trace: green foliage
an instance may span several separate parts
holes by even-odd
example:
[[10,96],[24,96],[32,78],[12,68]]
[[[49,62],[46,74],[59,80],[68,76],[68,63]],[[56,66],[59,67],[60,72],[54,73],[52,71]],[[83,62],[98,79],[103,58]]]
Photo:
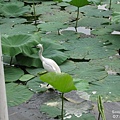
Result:
[[28,74],[23,75],[19,80],[22,81],[27,81],[35,77],[35,76]]
[[16,17],[21,16],[27,12],[29,12],[29,7],[28,6],[24,7],[23,4],[24,3],[18,2],[14,3],[9,4],[11,3],[9,3],[4,5],[1,10],[2,10],[2,14],[7,17]]
[[17,83],[10,83],[6,84],[7,93],[7,97],[8,105],[11,106],[16,106],[23,103],[24,102],[25,102],[31,98],[33,94],[30,90],[27,90],[29,89],[25,86],[16,84]]
[[84,80],[76,79],[74,79],[74,83],[76,88],[77,88],[78,91],[84,91],[88,89],[89,87],[88,81]]
[[25,47],[32,42],[34,41],[31,40],[31,36],[29,35],[13,35],[15,36],[3,37],[2,38],[2,46],[3,54],[8,55],[12,57],[18,54],[23,52],[23,48]]
[[[86,90],[91,96],[91,101],[96,101],[97,96],[102,93],[103,100],[110,101],[119,101],[119,81],[120,77],[118,75],[120,74],[119,59],[119,55],[117,54],[117,50],[120,49],[120,44],[119,35],[112,35],[111,33],[115,30],[120,31],[120,13],[120,9],[119,0],[111,0],[111,10],[107,9],[109,8],[110,0],[89,0],[89,2],[86,0],[57,0],[61,3],[51,1],[47,1],[34,0],[37,18],[36,19],[36,26],[35,24],[33,10],[33,0],[28,0],[23,3],[23,1],[17,1],[13,0],[9,2],[5,2],[2,0],[0,2],[0,32],[2,35],[2,41],[3,59],[5,64],[12,65],[12,67],[5,66],[5,76],[7,89],[8,103],[12,106],[20,104],[28,100],[33,94],[27,89],[29,89],[35,92],[41,92],[46,91],[46,88],[42,86],[43,82],[38,79],[37,77],[33,78],[32,77],[45,72],[45,71],[42,67],[42,65],[38,55],[38,49],[32,49],[30,48],[42,42],[44,49],[43,56],[53,59],[59,64],[62,71],[67,73],[73,76],[74,78],[75,87],[81,91]],[[77,33],[73,31],[67,30],[62,31],[68,27],[74,27],[72,26],[80,27],[90,28],[91,34],[90,36],[81,33]],[[84,114],[80,119],[95,119],[86,114]],[[107,5],[104,10],[98,9],[96,5],[106,5]],[[27,86],[20,85],[14,84],[11,82],[20,82],[20,84],[26,84]],[[79,13],[77,17],[76,16],[77,9],[75,8],[79,8]],[[83,107],[76,105],[77,111],[78,110]],[[66,89],[62,89],[66,92],[70,90],[66,86]],[[71,119],[79,119],[74,116],[73,115]],[[90,2],[95,4],[91,5],[88,5]],[[71,108],[75,107],[74,103]],[[24,93],[25,92],[26,98],[25,99]],[[76,19],[77,20],[77,26],[76,25]],[[58,29],[60,30],[58,35]],[[20,96],[16,96],[20,93]],[[73,112],[75,109],[71,109]],[[65,105],[69,106],[70,104]]]
[[70,92],[72,90],[76,90],[76,86],[75,88],[72,77],[70,75],[66,73],[57,73],[51,72],[49,73],[48,73],[44,75],[41,76],[40,79],[45,82],[46,82],[51,85],[56,89],[63,93]]
[[92,82],[92,83],[87,91],[91,96],[91,100],[97,101],[95,100],[97,100],[97,96],[100,95],[102,96],[100,97],[102,97],[104,101],[119,101],[120,97],[119,98],[119,93],[118,91],[120,90],[119,83],[118,85],[120,78],[119,76],[108,75],[107,77],[102,80],[94,82]]
[[47,113],[49,117],[53,117],[54,118],[61,115],[61,110],[56,107],[44,105],[43,104],[40,108],[40,111]]
[[[54,60],[59,64],[62,64],[67,58],[67,57],[63,52],[59,51],[65,48],[60,45],[56,43],[50,41],[49,39],[45,40],[42,39],[40,43],[43,44],[44,49],[43,54],[44,57],[46,57],[50,58]],[[22,65],[30,67],[32,66],[35,67],[42,67],[42,66],[38,53],[39,49],[33,49],[32,46],[32,44],[30,48],[30,46],[26,46],[26,48],[24,48],[23,53],[16,56],[16,58],[19,64]],[[22,58],[22,62],[21,60]]]
[[19,68],[12,67],[8,66],[5,66],[4,70],[5,74],[5,81],[7,82],[11,82],[16,81],[25,73]]
[[78,7],[82,7],[89,4],[88,0],[71,0],[69,3],[74,6]]
[[48,85],[43,85],[45,84],[41,81],[40,81],[39,77],[36,77],[32,79],[27,82],[27,87],[32,91],[36,93],[41,92],[43,92],[47,90],[47,88],[46,87],[42,87],[42,85],[46,86]]

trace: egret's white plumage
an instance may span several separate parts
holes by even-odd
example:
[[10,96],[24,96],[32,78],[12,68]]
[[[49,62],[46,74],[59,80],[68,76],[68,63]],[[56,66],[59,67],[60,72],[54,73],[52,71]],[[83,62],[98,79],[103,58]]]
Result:
[[45,70],[49,72],[52,72],[61,73],[61,71],[59,67],[55,61],[51,59],[47,58],[46,58],[42,56],[43,48],[42,44],[38,44],[36,47],[40,49],[39,52],[39,56],[42,62],[42,64]]

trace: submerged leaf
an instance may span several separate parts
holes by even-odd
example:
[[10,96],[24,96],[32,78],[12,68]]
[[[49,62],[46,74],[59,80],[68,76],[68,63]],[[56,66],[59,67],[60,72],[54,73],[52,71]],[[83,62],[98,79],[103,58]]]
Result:
[[47,113],[49,116],[54,118],[61,115],[61,110],[58,108],[53,106],[43,105],[40,107],[40,111]]
[[80,117],[73,116],[70,118],[65,119],[67,120],[96,120],[94,116],[92,114],[88,113],[86,114],[84,114]]

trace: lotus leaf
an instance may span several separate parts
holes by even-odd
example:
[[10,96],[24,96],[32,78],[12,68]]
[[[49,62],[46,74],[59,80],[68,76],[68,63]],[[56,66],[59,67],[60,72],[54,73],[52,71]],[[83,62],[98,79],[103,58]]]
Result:
[[24,47],[25,45],[30,43],[31,41],[32,43],[31,36],[29,35],[13,35],[15,36],[3,37],[2,38],[2,45],[3,49],[2,47],[3,53],[3,54],[11,56],[14,56],[20,53],[22,53],[23,49],[23,45]]
[[[109,49],[110,45],[108,44],[109,45],[103,43],[100,39],[94,38],[87,38],[81,39],[81,38],[76,41],[71,41],[64,43],[64,46],[69,50],[64,52],[70,56],[70,58],[79,59],[93,59],[102,58],[116,54],[115,53],[115,51],[111,49]],[[72,48],[71,46],[72,44]]]
[[[49,13],[48,13],[41,15],[41,20],[49,22],[56,22],[57,20],[58,24],[67,22],[68,24],[68,22],[76,19],[76,13],[74,12],[71,13],[57,10],[53,10],[51,14]],[[82,17],[82,14],[80,14],[80,17]],[[63,24],[60,25],[63,26]],[[53,13],[55,14],[52,14]]]
[[41,30],[46,32],[57,31],[60,29],[62,29],[68,27],[64,24],[60,22],[46,22],[48,23],[43,23],[38,25],[37,27],[41,29]]
[[88,5],[80,8],[80,12],[84,13],[86,16],[93,17],[97,17],[95,18],[100,17],[102,18],[103,17],[109,17],[112,13],[113,12],[106,10],[108,11],[98,9],[97,6],[94,6]]
[[6,4],[2,7],[1,11],[2,9],[2,14],[9,17],[16,17],[21,16],[27,12],[29,12],[29,7],[28,6],[24,7],[22,6],[24,5],[17,3],[19,4],[13,3],[11,4]]
[[[59,64],[63,63],[67,58],[67,57],[63,52],[59,51],[65,48],[60,45],[56,43],[54,43],[47,39],[48,40],[41,40],[41,42],[39,43],[43,44],[44,49],[43,54],[43,56],[46,57],[50,58],[54,60]],[[24,54],[21,54],[17,55],[17,60],[19,64],[27,66],[41,67],[42,66],[38,53],[39,49],[33,50],[31,50],[32,45],[30,48],[28,45],[26,49],[29,49],[25,52],[24,50]],[[27,52],[29,50],[32,52]],[[20,60],[22,57],[22,61]]]
[[47,89],[47,84],[46,87],[43,87],[40,85],[44,83],[37,77],[36,77],[31,80],[27,82],[27,87],[32,91],[36,93],[46,91]]
[[96,101],[98,95],[101,95],[104,101],[119,101],[120,98],[119,93],[120,89],[119,84],[120,80],[120,76],[109,75],[103,79],[99,81],[93,82],[92,83],[87,91],[91,96],[90,96],[92,100]]
[[37,76],[37,74],[41,74],[46,71],[42,68],[26,68],[26,71],[31,74]]
[[11,82],[16,81],[24,74],[23,70],[22,70],[19,68],[11,67],[7,66],[9,67],[5,66],[4,70],[5,74],[5,81],[7,82]]
[[107,72],[106,72],[104,67],[99,65],[90,65],[89,63],[83,62],[77,62],[79,63],[75,63],[76,67],[76,69],[70,71],[70,69],[68,73],[74,77],[74,78],[78,78],[87,80],[88,82],[100,80],[107,76]]
[[[38,30],[37,29],[36,27],[32,25],[20,24],[15,25],[14,23],[6,23],[8,24],[4,24],[0,25],[1,31],[0,29],[1,33],[2,33],[6,35],[10,35],[10,36],[12,35],[16,35],[25,34],[25,35],[33,33],[33,32]],[[7,27],[7,32],[6,30]]]
[[53,72],[50,72],[46,74],[41,76],[40,79],[44,82],[46,82],[51,85],[56,89],[63,93],[69,92],[73,90],[76,90],[76,88],[73,83],[73,79],[72,78],[69,74],[65,73],[58,74]]
[[[107,72],[108,72],[108,74],[115,74],[120,73],[120,65],[119,67],[120,63],[119,56],[117,59],[117,56],[113,56],[115,57],[106,58],[102,59],[98,59],[90,61],[90,63],[96,65],[94,64],[98,65],[103,66],[105,67]],[[110,73],[110,72],[111,72],[112,73]]]
[[[91,17],[83,17],[83,18],[79,20],[78,25],[78,27],[81,26],[85,27],[83,26],[87,27],[92,28],[94,29],[95,28],[102,28],[106,25],[103,24],[108,23],[109,23],[109,19],[105,18],[101,18]],[[74,26],[75,23],[71,23],[70,27],[71,26]]]
[[6,84],[7,96],[8,106],[16,106],[22,104],[22,103],[28,101],[32,96],[33,94],[34,93],[29,90],[28,89],[26,86],[15,84],[17,83],[8,83]]
[[35,76],[30,74],[26,74],[22,76],[18,79],[21,81],[27,81],[35,77]]
[[79,7],[81,7],[89,4],[90,3],[86,0],[71,0],[69,3],[74,6]]

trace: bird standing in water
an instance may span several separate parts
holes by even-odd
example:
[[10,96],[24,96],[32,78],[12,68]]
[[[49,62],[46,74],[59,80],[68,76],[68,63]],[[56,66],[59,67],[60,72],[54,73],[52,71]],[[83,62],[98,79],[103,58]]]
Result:
[[42,55],[43,51],[43,47],[42,44],[39,44],[35,47],[40,49],[39,52],[39,56],[42,62],[43,67],[46,71],[51,72],[61,73],[61,71],[59,67],[55,61],[51,59],[43,57]]

